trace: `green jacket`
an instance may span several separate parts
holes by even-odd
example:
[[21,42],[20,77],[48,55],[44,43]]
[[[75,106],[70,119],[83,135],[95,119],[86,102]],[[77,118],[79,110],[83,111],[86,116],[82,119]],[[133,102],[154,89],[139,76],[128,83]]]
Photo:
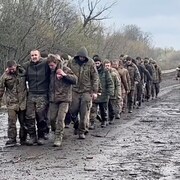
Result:
[[2,100],[3,94],[5,94],[6,104],[6,105],[8,109],[19,110],[25,110],[26,108],[26,102],[27,90],[26,85],[25,70],[19,65],[18,65],[16,74],[9,74],[8,72],[4,72],[0,79],[0,101]]
[[97,99],[93,102],[97,103],[104,102],[108,102],[110,96],[114,96],[114,85],[110,72],[108,70],[104,69],[104,68],[101,64],[101,66],[98,70],[99,77],[101,86],[101,95],[99,95]]
[[[85,92],[93,93],[97,93],[99,88],[99,83],[98,74],[94,61],[90,58],[88,57],[88,53],[85,47],[84,47],[80,49],[75,57],[71,60],[69,60],[68,65],[68,66],[78,78],[78,81],[76,85],[73,85],[73,91],[77,92],[78,93],[87,93]],[[85,61],[83,61],[83,62],[79,60],[79,56],[81,56],[85,57]]]
[[140,82],[141,79],[139,71],[137,67],[133,62],[131,65],[127,65],[127,67],[128,73],[129,71],[131,85],[130,86],[130,90],[135,90],[136,84],[135,86],[135,81],[138,82]]
[[109,97],[111,98],[109,99],[121,99],[122,98],[121,85],[121,79],[117,70],[113,68],[111,68],[110,71],[114,86],[114,95]]

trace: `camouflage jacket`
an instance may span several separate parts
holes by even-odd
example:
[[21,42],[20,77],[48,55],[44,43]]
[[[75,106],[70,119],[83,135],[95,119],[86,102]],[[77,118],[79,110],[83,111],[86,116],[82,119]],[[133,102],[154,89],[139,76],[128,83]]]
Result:
[[155,68],[155,72],[153,80],[153,83],[160,83],[162,79],[161,74],[161,70],[159,66],[156,66]]
[[[81,48],[83,49],[80,49],[76,56],[68,62],[68,66],[78,78],[78,80],[77,84],[73,86],[73,91],[77,92],[78,93],[83,93],[87,92],[92,93],[97,93],[99,88],[99,84],[98,73],[94,62],[90,57],[89,59],[87,51],[85,48]],[[79,56],[82,56],[86,58],[85,61],[81,62],[79,59]]]
[[[59,63],[55,71],[51,71],[50,79],[49,94],[49,101],[52,102],[71,102],[72,100],[72,85],[76,84],[77,82],[77,77],[71,70],[71,69],[65,66],[63,66],[63,68],[61,63]],[[57,77],[56,70],[61,68],[63,69],[63,71],[68,75],[59,80]]]
[[129,73],[131,82],[130,89],[131,90],[135,90],[136,85],[135,87],[135,81],[138,82],[140,82],[141,79],[139,71],[137,67],[133,62],[131,65],[127,65],[127,69]]
[[113,81],[111,75],[109,71],[104,69],[102,65],[99,70],[98,68],[98,70],[99,78],[101,86],[101,96],[100,94],[94,102],[97,103],[104,102],[108,102],[110,96],[115,96],[114,91],[114,86]]
[[122,85],[121,86],[121,90],[123,94],[130,90],[131,82],[128,70],[124,68],[119,68],[118,71],[121,79]]
[[3,94],[5,94],[6,104],[6,105],[8,109],[19,110],[25,110],[26,108],[26,100],[27,92],[25,76],[25,71],[22,67],[18,65],[16,74],[9,74],[8,72],[4,72],[0,79],[0,100],[2,100]]
[[121,85],[121,80],[119,74],[117,70],[113,68],[111,68],[110,71],[114,86],[114,95],[109,97],[111,98],[109,99],[121,99],[122,98]]

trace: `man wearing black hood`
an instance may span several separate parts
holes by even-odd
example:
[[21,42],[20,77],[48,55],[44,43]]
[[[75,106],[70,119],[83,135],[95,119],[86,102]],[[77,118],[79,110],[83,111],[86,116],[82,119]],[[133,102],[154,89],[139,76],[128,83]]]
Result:
[[78,113],[79,113],[80,117],[79,128],[78,126],[79,132],[79,138],[81,139],[85,139],[86,126],[87,126],[89,119],[90,110],[92,105],[92,99],[96,99],[98,91],[99,83],[98,73],[94,62],[91,58],[88,57],[88,53],[86,48],[82,47],[77,53],[77,54],[73,59],[69,61],[68,66],[74,73],[78,78],[78,80],[77,84],[73,86],[73,95],[72,102],[70,108],[70,112],[72,116],[73,117],[77,117]]

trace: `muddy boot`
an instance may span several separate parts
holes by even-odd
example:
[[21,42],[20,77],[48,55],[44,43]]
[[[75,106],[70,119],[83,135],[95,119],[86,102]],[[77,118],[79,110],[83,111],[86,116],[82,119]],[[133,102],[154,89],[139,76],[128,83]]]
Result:
[[31,146],[37,143],[37,139],[36,136],[30,136],[30,139],[25,143],[29,146]]
[[129,106],[128,111],[128,113],[132,113],[132,108],[133,110],[132,106]]
[[101,124],[101,128],[105,128],[107,124],[106,121],[102,121]]
[[53,146],[56,147],[60,147],[62,143],[63,136],[61,135],[55,135],[54,143]]
[[65,124],[65,128],[68,128],[66,129],[70,128],[70,124]]
[[95,123],[94,122],[90,122],[89,130],[94,130],[95,128]]
[[39,145],[44,145],[46,143],[44,141],[46,140],[43,138],[38,138],[37,143]]
[[86,127],[84,134],[86,135],[90,132],[89,131]]
[[7,140],[5,145],[7,146],[11,146],[16,145],[17,141],[16,143],[16,139],[10,138],[11,139]]
[[84,133],[80,133],[79,135],[79,139],[85,139],[85,134]]
[[120,119],[121,115],[122,114],[118,113],[115,118],[116,119]]
[[114,118],[110,120],[109,119],[109,123],[110,125],[114,124],[114,122],[115,118]]
[[74,135],[78,135],[79,130],[78,129],[74,129]]
[[27,135],[27,131],[24,127],[20,127],[19,135],[20,141],[21,146],[22,145],[26,145],[27,141],[26,143]]

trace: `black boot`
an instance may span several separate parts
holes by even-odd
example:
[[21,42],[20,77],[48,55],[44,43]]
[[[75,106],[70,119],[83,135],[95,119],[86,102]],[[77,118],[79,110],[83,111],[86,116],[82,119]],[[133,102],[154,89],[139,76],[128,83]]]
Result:
[[16,143],[16,139],[12,138],[10,138],[10,139],[6,141],[6,145],[8,146],[9,145],[16,145],[17,141]]

